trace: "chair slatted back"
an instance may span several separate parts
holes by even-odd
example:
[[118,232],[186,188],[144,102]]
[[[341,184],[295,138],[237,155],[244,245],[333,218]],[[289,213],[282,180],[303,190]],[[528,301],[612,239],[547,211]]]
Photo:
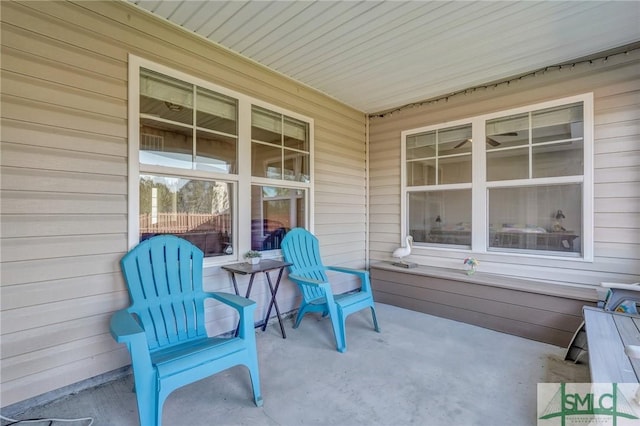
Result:
[[122,270],[127,283],[131,302],[130,312],[136,314],[145,330],[150,350],[152,351],[200,336],[207,336],[204,324],[204,294],[202,286],[202,277],[203,255],[202,251],[186,240],[170,235],[162,235],[143,241],[123,257],[121,261]]
[[[294,228],[286,234],[281,244],[282,253],[285,260],[294,264],[289,267],[289,273],[324,282],[328,282],[328,278],[325,272],[325,267],[322,262],[320,252],[318,238],[305,229],[301,228]],[[306,300],[312,300],[323,296],[325,293],[308,285],[301,289]]]

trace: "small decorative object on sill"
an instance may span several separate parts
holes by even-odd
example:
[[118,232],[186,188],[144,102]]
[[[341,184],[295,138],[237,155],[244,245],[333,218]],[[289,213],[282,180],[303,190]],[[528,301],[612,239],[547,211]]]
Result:
[[404,247],[400,247],[394,250],[392,257],[397,258],[401,261],[397,262],[393,262],[391,265],[404,268],[413,268],[417,267],[417,264],[410,262],[404,261],[404,257],[408,256],[411,254],[413,239],[412,235],[408,235],[405,240],[406,244]]
[[253,265],[257,265],[260,261],[262,254],[261,252],[253,250],[250,250],[244,254],[244,257],[249,264]]
[[467,275],[472,275],[476,272],[476,268],[479,264],[478,260],[472,257],[467,257],[469,258],[465,258],[463,262],[466,267],[466,271]]

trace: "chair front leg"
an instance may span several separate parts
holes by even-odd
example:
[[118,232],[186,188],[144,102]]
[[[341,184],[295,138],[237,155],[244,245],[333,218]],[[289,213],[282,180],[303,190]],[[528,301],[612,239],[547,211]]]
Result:
[[331,303],[328,303],[328,308],[333,330],[336,343],[336,348],[339,352],[343,353],[346,349],[345,338],[344,321],[342,317],[342,310],[332,300]]
[[254,402],[257,407],[261,407],[263,404],[263,399],[261,394],[260,385],[260,381],[258,364],[257,353],[254,352],[254,356],[250,355],[250,359],[247,366],[249,370],[253,393],[254,398]]

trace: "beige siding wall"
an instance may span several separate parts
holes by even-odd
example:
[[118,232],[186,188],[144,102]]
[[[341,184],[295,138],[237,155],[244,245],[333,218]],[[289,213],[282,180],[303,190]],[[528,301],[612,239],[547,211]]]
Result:
[[[107,330],[110,313],[129,304],[118,262],[127,249],[127,56],[131,53],[310,117],[315,120],[315,227],[327,262],[360,268],[365,263],[365,115],[329,98],[137,10],[123,2],[1,2],[2,52],[1,273],[1,347],[2,407],[118,368],[129,363],[127,351],[112,340]],[[230,278],[215,267],[205,271],[207,290],[231,290]],[[285,281],[278,295],[282,312],[296,308],[296,289]],[[212,319],[208,324],[212,333],[228,331],[232,322]],[[260,305],[266,304],[265,287],[257,284],[253,295]]]
[[[400,189],[400,135],[401,131],[589,92],[594,92],[595,125],[594,166],[594,221],[595,257],[593,262],[552,260],[483,254],[476,255],[481,262],[481,270],[510,275],[562,283],[597,284],[602,281],[634,282],[640,279],[640,163],[640,50],[634,50],[625,55],[612,56],[608,60],[576,65],[573,69],[545,72],[494,88],[482,89],[450,97],[447,101],[408,108],[383,117],[371,117],[370,122],[370,255],[372,263],[390,259],[392,251],[399,246],[401,232]],[[462,260],[470,253],[463,251],[415,249],[411,260],[419,264],[462,269]]]

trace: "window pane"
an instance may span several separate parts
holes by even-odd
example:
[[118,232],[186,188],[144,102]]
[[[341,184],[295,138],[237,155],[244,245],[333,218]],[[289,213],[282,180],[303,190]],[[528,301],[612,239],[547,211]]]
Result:
[[192,129],[175,124],[160,122],[142,118],[140,126],[140,163],[190,169],[192,168],[193,147],[192,138]]
[[227,137],[199,130],[197,131],[196,154],[196,169],[201,170],[215,171],[221,173],[237,173],[237,142],[236,138]]
[[529,114],[525,113],[491,120],[487,121],[486,126],[486,137],[487,149],[496,148],[504,148],[517,146],[528,145],[529,141]]
[[277,145],[282,145],[282,115],[254,106],[252,109],[252,139]]
[[284,171],[283,179],[287,180],[303,182],[309,182],[309,155],[292,151],[285,150]]
[[305,190],[253,185],[252,189],[251,206],[252,228],[252,249],[261,251],[279,249],[283,236],[291,229],[297,227],[305,227],[306,207]]
[[225,133],[229,135],[237,135],[237,101],[233,99],[202,88],[197,88],[197,102],[196,123],[198,127]]
[[438,156],[441,157],[446,155],[467,153],[471,153],[472,139],[472,129],[470,124],[462,126],[444,129],[438,131]]
[[140,203],[140,241],[161,234],[172,234],[190,241],[204,252],[205,257],[218,256],[233,253],[232,218],[233,185],[229,183],[188,179],[155,175],[141,175],[139,183]]
[[142,68],[140,78],[140,113],[147,114],[162,119],[170,120],[176,122],[187,124],[193,124],[193,86],[182,81],[147,70]]
[[472,128],[470,124],[453,127],[406,136],[407,178],[407,184],[411,186],[434,185],[457,183],[471,183],[471,168]]
[[436,185],[436,159],[431,159],[429,160],[411,161],[407,163],[407,185],[412,186],[432,185]]
[[532,144],[540,143],[552,141],[568,140],[577,138],[582,139],[584,126],[583,119],[583,106],[581,102],[571,105],[551,108],[537,111],[532,113]]
[[532,149],[533,169],[533,178],[547,177],[566,176],[583,175],[583,141],[567,141],[544,145],[534,145]]
[[252,160],[252,175],[258,177],[266,177],[276,179],[282,179],[282,149],[280,148],[253,142],[252,145],[251,162]]
[[456,156],[440,158],[438,162],[439,168],[439,184],[470,183],[472,179],[471,176],[472,165],[471,160],[471,155],[465,155],[461,156]]
[[487,152],[487,181],[496,181],[518,179],[524,179],[529,178],[529,148],[522,148],[503,150],[499,150]]
[[406,156],[408,160],[423,158],[430,158],[436,156],[436,132],[434,131],[413,135],[409,135],[406,139]]
[[471,246],[471,220],[472,216],[471,199],[471,190],[462,190],[415,192],[408,193],[409,231],[416,243],[423,243]]
[[304,122],[287,117],[284,117],[284,147],[291,148],[303,151],[309,151],[308,134],[308,124]]
[[581,253],[580,239],[582,227],[582,189],[580,184],[559,185],[509,188],[489,188],[489,248]]

